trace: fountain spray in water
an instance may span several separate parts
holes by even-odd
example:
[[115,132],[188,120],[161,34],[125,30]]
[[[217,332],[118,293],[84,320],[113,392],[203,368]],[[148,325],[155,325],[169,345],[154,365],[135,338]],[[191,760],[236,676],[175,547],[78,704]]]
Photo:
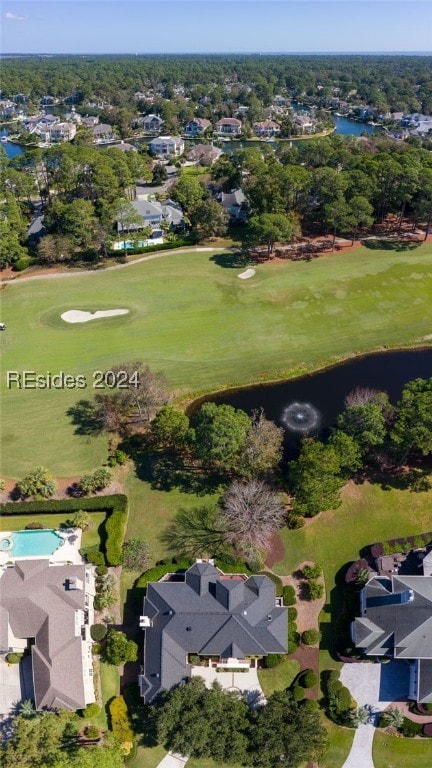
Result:
[[282,421],[290,431],[306,434],[315,431],[319,428],[320,420],[320,415],[317,409],[309,403],[305,403],[293,402],[284,409],[282,416]]

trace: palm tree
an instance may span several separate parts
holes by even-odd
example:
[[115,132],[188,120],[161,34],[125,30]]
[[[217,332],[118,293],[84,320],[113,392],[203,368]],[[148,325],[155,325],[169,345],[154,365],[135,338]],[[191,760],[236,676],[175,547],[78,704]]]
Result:
[[399,708],[392,706],[387,709],[384,714],[386,725],[399,729],[402,725],[404,720],[403,712]]
[[32,700],[27,699],[22,702],[20,706],[19,713],[23,718],[30,719],[36,717],[38,714],[35,709],[34,704]]
[[367,724],[370,714],[365,706],[363,706],[351,711],[349,714],[350,722],[356,727],[361,724]]

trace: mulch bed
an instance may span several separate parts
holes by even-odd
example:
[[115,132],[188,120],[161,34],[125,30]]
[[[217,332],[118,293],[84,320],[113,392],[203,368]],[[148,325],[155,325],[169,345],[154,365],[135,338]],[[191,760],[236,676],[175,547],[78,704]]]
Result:
[[[308,669],[313,669],[319,679],[319,648],[314,646],[314,647],[300,645],[297,649],[296,652],[289,657],[295,659],[299,662],[301,670]],[[318,685],[315,688],[307,689],[305,695],[307,699],[318,699]]]
[[284,545],[278,532],[274,532],[271,537],[265,563],[266,566],[271,569],[275,563],[283,560],[285,553]]

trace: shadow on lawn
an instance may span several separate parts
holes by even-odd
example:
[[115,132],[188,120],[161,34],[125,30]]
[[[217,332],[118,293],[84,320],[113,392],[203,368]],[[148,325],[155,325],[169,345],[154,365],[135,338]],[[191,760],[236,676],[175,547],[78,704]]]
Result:
[[330,602],[325,604],[324,609],[325,613],[330,615],[331,619],[330,622],[321,621],[319,627],[321,634],[320,648],[327,651],[335,661],[339,661],[339,653],[343,652],[350,643],[350,625],[352,618],[352,605],[346,601],[346,592],[345,575],[349,566],[352,563],[345,563],[338,571],[335,575],[335,582],[330,592]]
[[395,251],[400,252],[413,250],[419,247],[422,243],[417,241],[413,242],[407,239],[395,240],[397,239],[391,240],[383,238],[381,239],[373,239],[375,240],[365,239],[361,245],[368,249],[374,250]]
[[256,265],[256,259],[252,258],[246,251],[236,250],[229,253],[222,253],[216,254],[210,257],[210,261],[212,261],[219,266],[223,268],[236,269],[252,265]]
[[101,434],[103,430],[103,425],[100,418],[95,409],[94,403],[89,400],[82,399],[78,401],[65,412],[71,418],[72,424],[76,427],[75,434],[82,435],[88,435],[95,436]]
[[153,489],[163,491],[177,489],[185,493],[203,496],[217,492],[223,483],[220,475],[203,473],[197,468],[186,465],[182,458],[177,453],[157,452],[147,450],[138,453],[133,456],[135,463],[137,477],[141,480],[149,482]]

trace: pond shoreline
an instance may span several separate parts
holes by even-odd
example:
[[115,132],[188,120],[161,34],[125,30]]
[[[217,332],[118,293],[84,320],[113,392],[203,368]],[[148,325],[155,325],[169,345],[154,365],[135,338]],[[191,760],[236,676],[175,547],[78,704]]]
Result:
[[189,417],[193,415],[201,405],[221,396],[238,394],[256,389],[274,387],[305,379],[309,379],[317,375],[369,357],[378,356],[400,352],[414,353],[432,350],[432,341],[419,344],[417,341],[405,345],[378,347],[365,352],[351,353],[341,357],[337,361],[318,364],[299,373],[295,368],[291,373],[287,372],[285,376],[252,382],[245,384],[228,384],[224,387],[215,390],[213,389],[181,396],[174,398],[174,403],[182,407]]

